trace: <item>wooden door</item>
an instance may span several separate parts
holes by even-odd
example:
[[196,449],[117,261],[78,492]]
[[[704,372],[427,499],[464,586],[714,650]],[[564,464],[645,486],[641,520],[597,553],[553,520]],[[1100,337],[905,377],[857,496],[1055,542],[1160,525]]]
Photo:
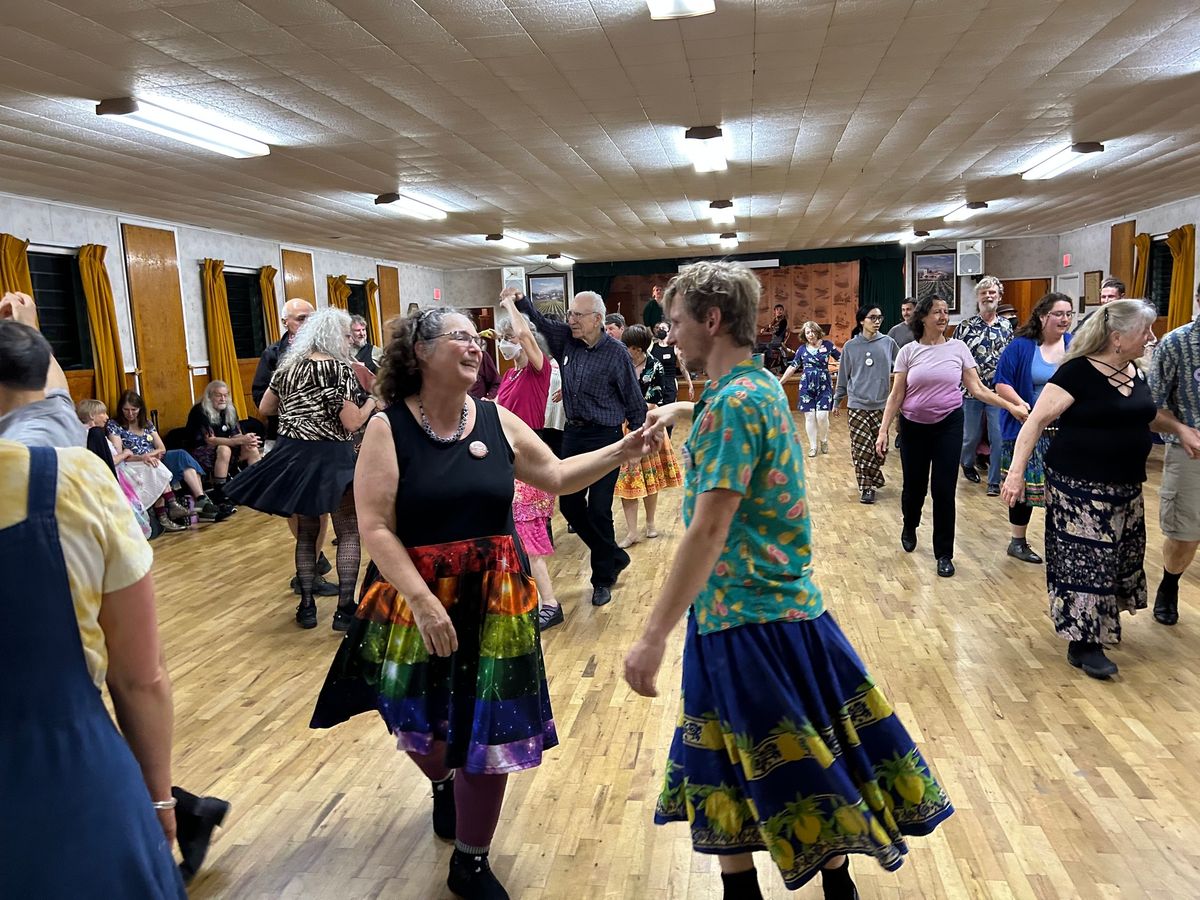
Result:
[[402,315],[400,286],[398,268],[391,266],[377,265],[377,279],[379,287],[378,297],[381,319],[381,326],[384,332],[383,338],[385,345],[389,342],[391,336],[387,326],[389,322]]
[[1013,306],[1016,310],[1018,323],[1023,324],[1027,321],[1033,308],[1041,298],[1051,291],[1051,278],[1038,278],[1036,279],[1022,279],[1004,280],[1002,283],[1004,287],[1002,302]]
[[142,395],[149,411],[157,411],[160,430],[164,432],[184,424],[193,403],[185,334],[175,235],[174,231],[122,224],[125,263]]
[[284,301],[292,299],[304,299],[317,308],[318,306],[315,285],[312,256],[308,252],[283,249],[281,253],[282,266],[284,275]]

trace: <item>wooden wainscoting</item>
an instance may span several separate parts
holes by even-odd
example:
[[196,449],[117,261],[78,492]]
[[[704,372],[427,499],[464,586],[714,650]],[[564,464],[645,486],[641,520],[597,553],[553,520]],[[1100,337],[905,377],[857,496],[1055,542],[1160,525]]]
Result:
[[253,380],[259,360],[258,358],[244,359],[239,358],[238,362],[240,375],[244,391],[244,395],[237,404],[239,413],[242,418],[251,417],[261,418],[251,392]]
[[290,299],[305,299],[315,307],[318,307],[312,256],[309,252],[284,249],[281,254],[284,282],[284,302]]
[[95,398],[95,373],[93,369],[85,369],[83,370],[70,370],[65,372],[69,393],[76,404],[85,399]]

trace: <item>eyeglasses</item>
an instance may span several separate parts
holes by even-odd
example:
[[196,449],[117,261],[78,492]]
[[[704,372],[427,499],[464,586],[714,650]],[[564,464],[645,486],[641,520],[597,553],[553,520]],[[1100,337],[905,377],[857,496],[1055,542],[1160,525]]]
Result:
[[869,315],[863,318],[873,321],[881,321],[884,317],[881,315]]
[[486,339],[480,336],[471,334],[465,331],[459,330],[455,330],[434,335],[430,340],[434,340],[445,337],[457,343],[473,343],[479,350],[484,351],[487,346]]
[[568,310],[565,317],[569,320],[576,320],[581,319],[587,316],[594,315],[599,316],[600,314],[596,312],[579,312],[572,310]]
[[1072,311],[1050,311],[1048,315],[1061,320],[1066,319],[1066,320],[1073,319],[1076,314]]

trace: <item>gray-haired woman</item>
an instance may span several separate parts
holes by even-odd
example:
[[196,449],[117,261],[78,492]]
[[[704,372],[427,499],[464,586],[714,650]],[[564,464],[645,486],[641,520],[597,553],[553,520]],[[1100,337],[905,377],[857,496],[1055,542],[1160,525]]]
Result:
[[1147,587],[1143,566],[1146,538],[1142,490],[1153,431],[1195,434],[1167,411],[1157,410],[1144,377],[1135,364],[1152,340],[1156,310],[1143,300],[1114,301],[1096,312],[1077,332],[1061,365],[1046,383],[1018,435],[1008,473],[1002,487],[1002,497],[1011,507],[1025,496],[1025,467],[1045,427],[1057,420],[1057,431],[1046,452],[1046,569],[1051,618],[1058,633],[1069,640],[1067,662],[1095,678],[1108,678],[1119,670],[1102,649],[1121,640],[1120,611],[1134,612],[1147,606]]
[[279,415],[279,437],[272,452],[262,461],[231,480],[225,492],[230,500],[271,514],[297,518],[295,559],[301,597],[295,619],[302,628],[315,628],[317,619],[313,589],[321,516],[330,513],[337,538],[338,607],[333,620],[334,630],[346,630],[353,617],[360,548],[352,487],[356,458],[351,438],[377,408],[377,401],[364,392],[351,367],[351,319],[344,310],[325,308],[311,315],[295,336],[275,372],[258,409],[265,415]]

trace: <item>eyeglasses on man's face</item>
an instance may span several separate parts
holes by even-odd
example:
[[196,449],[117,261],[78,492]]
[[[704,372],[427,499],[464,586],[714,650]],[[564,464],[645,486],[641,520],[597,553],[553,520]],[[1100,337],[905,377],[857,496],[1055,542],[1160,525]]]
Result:
[[598,316],[601,314],[593,311],[582,311],[568,310],[565,317],[569,320],[579,320],[593,315]]
[[484,351],[487,346],[486,339],[462,330],[454,330],[435,335],[431,340],[435,340],[441,338],[447,338],[453,342],[462,344],[473,343],[479,350]]

